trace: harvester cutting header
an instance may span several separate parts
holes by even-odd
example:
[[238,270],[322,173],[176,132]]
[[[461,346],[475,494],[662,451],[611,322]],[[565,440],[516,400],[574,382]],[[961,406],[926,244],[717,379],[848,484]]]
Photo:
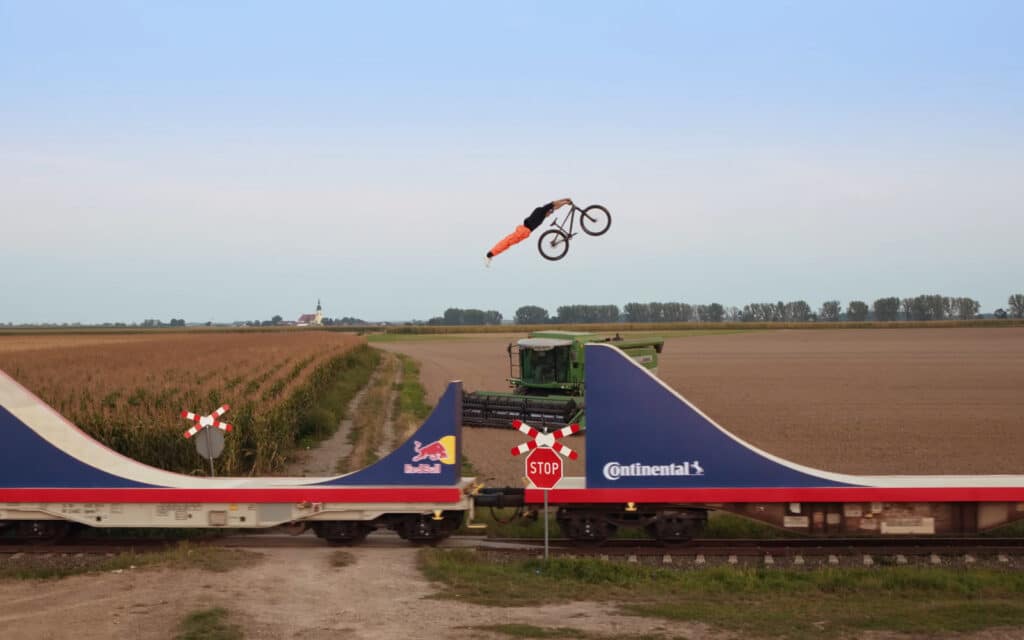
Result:
[[639,364],[656,374],[659,355],[663,349],[664,338],[623,339],[618,335],[608,337],[593,333],[565,331],[537,331],[507,346],[510,372],[508,379],[512,392],[479,391],[465,394],[463,400],[463,426],[472,427],[511,428],[514,420],[519,420],[539,428],[560,428],[571,423],[578,423],[585,428],[584,384],[585,374],[584,345],[590,343],[611,343]]

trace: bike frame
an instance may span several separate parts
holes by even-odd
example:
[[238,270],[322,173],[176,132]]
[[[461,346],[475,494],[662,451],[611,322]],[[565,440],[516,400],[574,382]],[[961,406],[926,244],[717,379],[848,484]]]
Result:
[[[570,239],[576,235],[573,230],[576,217],[574,215],[578,212],[582,215],[583,211],[577,207],[574,203],[572,203],[568,212],[562,219],[560,223],[556,215],[550,225],[556,227]],[[569,226],[568,230],[566,230],[565,225],[567,222]]]

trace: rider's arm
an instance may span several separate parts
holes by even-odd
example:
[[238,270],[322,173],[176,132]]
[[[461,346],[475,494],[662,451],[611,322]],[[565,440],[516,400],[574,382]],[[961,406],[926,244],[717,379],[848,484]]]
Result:
[[568,204],[572,204],[572,200],[568,198],[560,199],[552,202],[552,212]]

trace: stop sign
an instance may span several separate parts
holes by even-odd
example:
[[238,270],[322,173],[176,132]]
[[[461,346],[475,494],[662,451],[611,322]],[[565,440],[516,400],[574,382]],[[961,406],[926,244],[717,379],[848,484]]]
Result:
[[551,489],[563,478],[563,465],[561,457],[550,448],[536,448],[528,455],[525,461],[526,475],[536,488],[543,489]]

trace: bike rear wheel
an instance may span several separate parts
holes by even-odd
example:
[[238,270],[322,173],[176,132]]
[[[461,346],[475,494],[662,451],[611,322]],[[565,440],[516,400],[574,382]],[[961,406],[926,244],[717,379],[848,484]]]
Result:
[[550,229],[542,234],[538,241],[538,249],[541,255],[548,260],[555,261],[559,260],[565,256],[569,247],[569,237],[562,231],[555,229]]
[[610,228],[611,220],[611,216],[607,209],[600,205],[591,205],[581,211],[580,225],[588,235],[597,236],[604,234]]

